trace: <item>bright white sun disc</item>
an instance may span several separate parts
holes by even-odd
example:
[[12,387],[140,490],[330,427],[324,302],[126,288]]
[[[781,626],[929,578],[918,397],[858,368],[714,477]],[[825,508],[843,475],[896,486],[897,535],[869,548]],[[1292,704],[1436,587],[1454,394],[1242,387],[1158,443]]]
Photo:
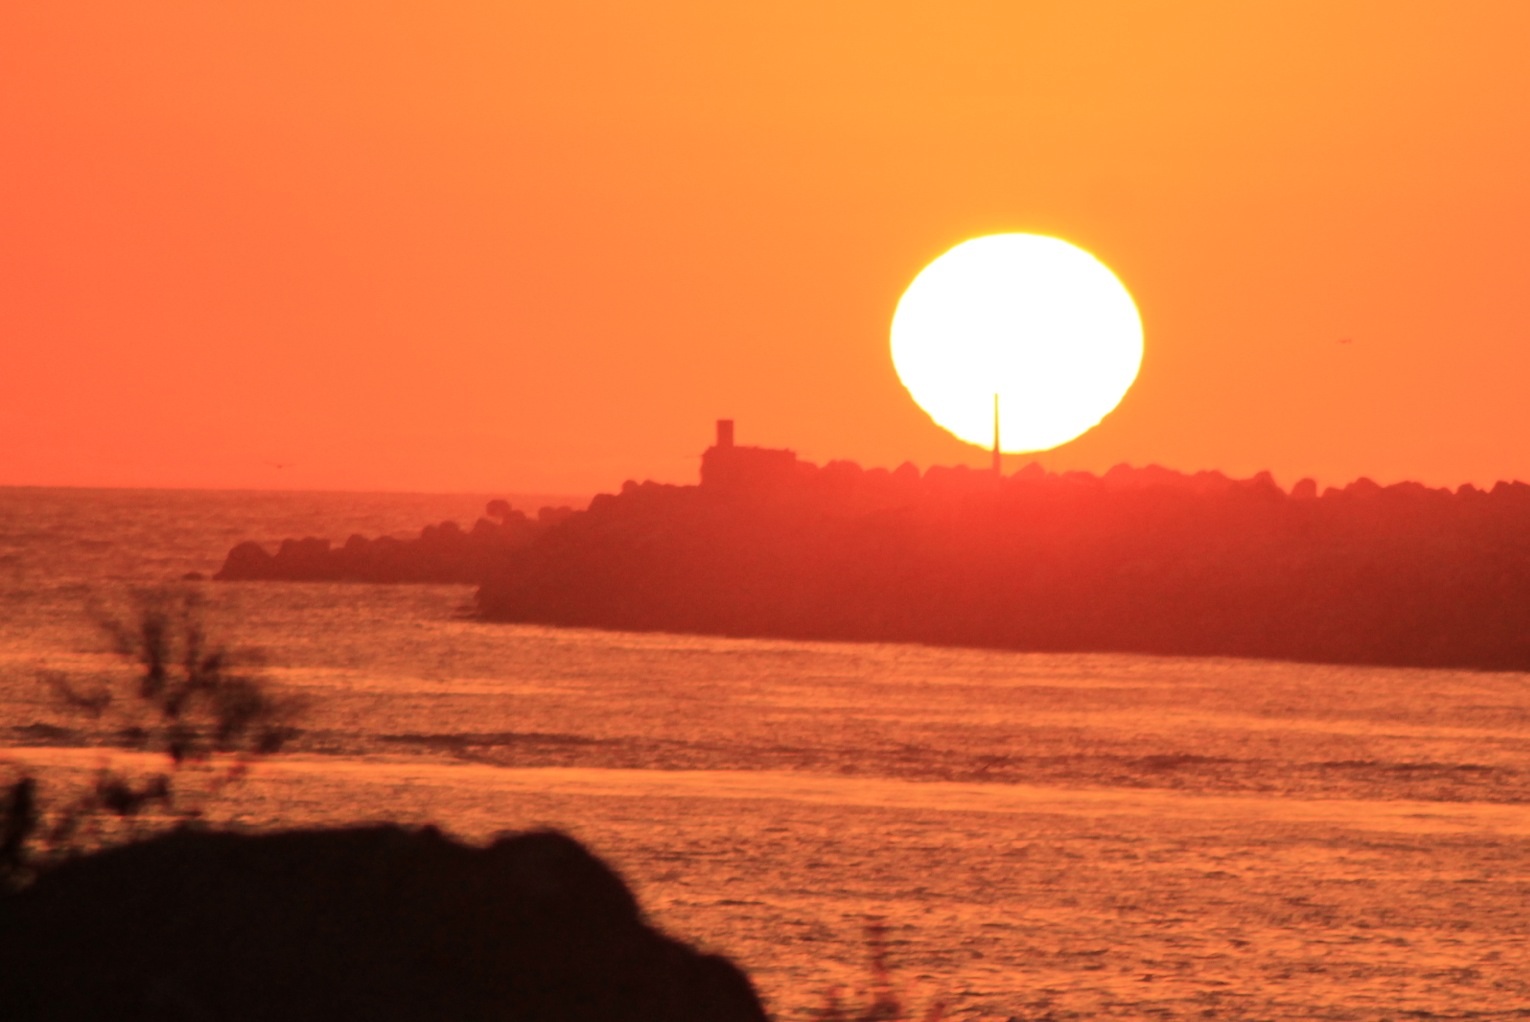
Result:
[[994,395],[1000,403],[1000,449],[1007,452],[1044,451],[1079,437],[1115,408],[1137,377],[1143,353],[1142,324],[1132,297],[1110,269],[1089,253],[1065,241],[1041,235],[1013,233],[975,238],[948,250],[918,274],[900,299],[892,321],[891,349],[895,370],[915,401],[938,425],[967,442],[987,447],[994,438]]

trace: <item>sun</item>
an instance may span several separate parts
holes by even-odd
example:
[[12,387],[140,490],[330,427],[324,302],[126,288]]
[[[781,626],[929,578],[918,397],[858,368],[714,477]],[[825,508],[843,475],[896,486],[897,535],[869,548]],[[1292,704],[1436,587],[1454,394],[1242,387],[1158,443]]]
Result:
[[980,237],[959,244],[933,261],[915,277],[898,303],[891,326],[891,352],[896,372],[914,400],[938,425],[964,441],[986,447],[993,442],[997,399],[1001,450],[1010,453],[1047,450],[1081,436],[1117,406],[1138,375],[1143,352],[1142,324],[1132,297],[1112,271],[1090,253],[1056,237],[1011,233]]

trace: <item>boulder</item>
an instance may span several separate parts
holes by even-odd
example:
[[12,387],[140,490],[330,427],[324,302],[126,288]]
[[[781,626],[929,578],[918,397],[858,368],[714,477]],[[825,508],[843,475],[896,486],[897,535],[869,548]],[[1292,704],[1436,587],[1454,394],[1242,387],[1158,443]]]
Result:
[[181,830],[60,865],[0,903],[0,1015],[14,1022],[85,1019],[286,1020],[502,1020],[524,1022],[763,1022],[765,1015],[748,978],[725,958],[699,952],[647,925],[630,890],[613,870],[571,837],[548,831],[507,835],[482,848],[455,842],[435,830],[376,827],[247,835]]

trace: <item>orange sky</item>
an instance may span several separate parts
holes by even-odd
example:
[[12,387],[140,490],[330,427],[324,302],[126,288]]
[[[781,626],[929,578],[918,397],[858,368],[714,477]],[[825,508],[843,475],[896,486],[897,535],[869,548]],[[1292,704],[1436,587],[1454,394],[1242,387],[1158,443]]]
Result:
[[901,289],[933,257],[967,236],[1013,229],[1058,234],[1095,252],[1131,287],[1143,314],[1148,348],[1138,385],[1096,431],[1042,459],[1050,467],[1101,470],[1122,461],[1336,482],[1362,475],[1451,485],[1530,477],[1530,67],[1530,4],[1511,2],[898,3],[887,0],[583,3],[19,2],[0,5],[0,484],[596,492],[630,477],[691,482],[717,416],[736,417],[741,442],[793,447],[810,460],[984,464],[986,455],[950,439],[909,402],[890,365],[886,329]]

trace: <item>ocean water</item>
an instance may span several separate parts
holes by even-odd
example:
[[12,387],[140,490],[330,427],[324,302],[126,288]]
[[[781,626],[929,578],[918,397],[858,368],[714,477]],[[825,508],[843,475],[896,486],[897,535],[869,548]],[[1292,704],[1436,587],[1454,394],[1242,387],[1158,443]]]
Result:
[[[214,633],[259,657],[270,685],[304,699],[299,737],[206,804],[217,823],[251,829],[374,821],[429,822],[476,841],[508,829],[555,825],[578,836],[624,873],[656,924],[745,966],[778,1019],[815,1018],[832,990],[859,1004],[869,983],[867,926],[884,926],[891,981],[914,1018],[939,999],[955,1019],[1371,1019],[1530,1018],[1530,676],[1108,655],[1039,655],[909,646],[808,643],[491,625],[471,619],[469,587],[200,582]],[[469,525],[488,497],[459,496],[0,489],[0,776],[28,768],[54,793],[68,792],[106,758],[125,770],[157,765],[111,749],[111,722],[81,719],[39,681],[39,671],[64,671],[84,684],[124,674],[85,611],[90,603],[119,604],[130,589],[213,571],[239,540],[409,532],[448,517]]]

